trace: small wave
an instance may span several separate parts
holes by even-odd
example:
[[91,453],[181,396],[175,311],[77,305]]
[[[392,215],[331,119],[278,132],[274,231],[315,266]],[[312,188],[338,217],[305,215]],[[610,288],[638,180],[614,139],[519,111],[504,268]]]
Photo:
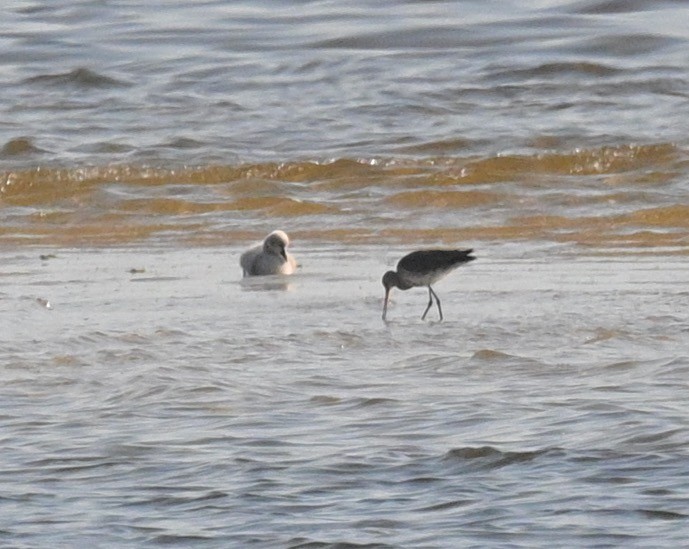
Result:
[[585,341],[584,344],[587,345],[604,342],[618,338],[627,336],[628,334],[621,330],[605,328],[599,328],[595,330],[594,335]]
[[499,351],[488,349],[482,349],[475,352],[472,356],[473,359],[481,361],[486,361],[491,362],[500,361],[511,360],[515,358],[514,356]]
[[46,152],[34,145],[33,141],[29,138],[22,137],[8,140],[0,151],[0,157],[12,157],[28,155]]
[[474,352],[469,360],[469,364],[484,372],[490,367],[503,368],[508,367],[512,370],[521,369],[532,372],[538,371],[542,373],[554,374],[555,370],[545,363],[538,360],[532,357],[515,355],[492,349],[481,349]]
[[315,49],[326,49],[371,50],[380,51],[386,49],[437,49],[469,47],[487,43],[497,43],[505,39],[504,37],[492,36],[477,31],[473,32],[467,28],[461,29],[451,26],[436,26],[431,33],[422,27],[410,26],[402,32],[398,30],[387,32],[379,30],[375,32],[363,32],[335,38],[316,41],[309,46]]
[[399,207],[412,208],[417,208],[421,207],[428,208],[437,209],[441,208],[445,209],[468,208],[499,203],[505,200],[505,196],[499,193],[483,191],[465,191],[450,190],[446,191],[432,190],[421,190],[419,191],[410,191],[398,193],[388,198],[387,202]]
[[681,435],[684,431],[684,429],[670,429],[668,430],[651,434],[646,434],[636,435],[626,440],[625,443],[636,445],[650,445],[654,446],[658,443],[672,438],[676,435]]
[[618,217],[619,221],[631,225],[661,227],[674,227],[685,228],[689,227],[689,205],[681,204],[676,204],[668,206],[642,209],[625,216]]
[[155,545],[160,545],[195,546],[199,544],[213,543],[216,537],[212,535],[205,536],[201,535],[185,535],[162,534],[151,537],[150,542]]
[[487,181],[513,180],[522,176],[530,176],[536,173],[543,173],[569,175],[589,175],[618,173],[666,163],[678,153],[676,146],[666,143],[651,145],[626,145],[588,149],[578,149],[568,153],[546,153],[529,156],[519,155],[504,155],[489,157],[467,163],[463,170],[466,176],[470,176],[472,180]]
[[395,366],[401,368],[407,368],[418,371],[423,371],[436,372],[441,369],[446,368],[451,368],[456,367],[461,360],[458,356],[452,354],[448,355],[432,353],[424,353],[417,355],[412,355],[403,359],[395,363]]
[[190,138],[177,138],[163,145],[163,146],[176,149],[194,149],[201,148],[204,144],[200,141]]
[[457,154],[463,151],[469,150],[475,143],[466,139],[454,138],[445,140],[429,141],[412,145],[406,145],[399,148],[397,151],[412,154],[421,154],[426,155],[431,154],[435,155],[448,154]]
[[514,464],[530,462],[555,451],[551,448],[541,450],[516,452],[512,451],[502,451],[496,448],[489,446],[483,446],[481,447],[471,447],[457,448],[450,450],[444,455],[442,459],[445,463],[452,464],[457,464],[473,468],[488,469],[495,469]]
[[602,54],[611,55],[621,59],[625,56],[635,57],[640,55],[649,54],[662,51],[663,49],[672,47],[680,43],[679,39],[672,37],[659,34],[643,33],[628,33],[612,36],[604,36],[589,40],[583,45],[577,49],[578,52],[597,56]]
[[456,508],[465,507],[474,503],[474,501],[469,499],[462,499],[458,500],[450,501],[431,505],[427,507],[420,508],[418,511],[423,512],[434,512],[451,510]]
[[367,408],[371,407],[382,406],[398,402],[396,399],[381,397],[371,397],[367,398],[356,399],[356,408]]
[[309,402],[315,404],[323,406],[332,406],[340,404],[343,400],[339,397],[337,397],[326,395],[313,395],[309,400]]
[[317,215],[327,213],[336,213],[337,209],[332,206],[316,202],[283,197],[250,197],[237,200],[227,205],[227,209],[238,210],[262,210],[270,215],[290,217],[309,215]]
[[391,545],[384,543],[362,543],[342,541],[334,542],[327,542],[319,541],[308,538],[298,537],[300,538],[293,538],[287,542],[287,548],[290,549],[392,549],[398,547],[397,545]]
[[645,11],[656,8],[654,3],[647,0],[597,0],[593,2],[577,2],[572,5],[572,13],[576,13],[584,15],[610,14],[625,13],[631,13]]
[[591,76],[598,77],[615,75],[623,71],[619,69],[598,63],[586,62],[560,62],[556,63],[545,63],[532,68],[523,68],[503,70],[493,74],[492,77],[504,78],[507,77],[520,79],[541,78],[547,78],[567,76],[577,77],[582,76]]
[[99,74],[86,68],[78,68],[67,73],[49,74],[35,76],[27,79],[24,83],[43,85],[51,87],[75,87],[80,89],[103,88],[116,88],[130,86],[125,82]]
[[316,395],[310,398],[310,402],[322,406],[344,406],[356,409],[361,408],[367,408],[380,406],[384,406],[399,402],[395,399],[383,397],[364,397],[349,399],[325,395]]
[[659,520],[686,520],[689,516],[685,513],[681,513],[673,511],[643,509],[638,511],[640,513],[647,518]]
[[365,529],[388,530],[394,530],[404,526],[405,522],[401,521],[378,518],[367,519],[361,520],[353,524],[353,527],[357,529]]

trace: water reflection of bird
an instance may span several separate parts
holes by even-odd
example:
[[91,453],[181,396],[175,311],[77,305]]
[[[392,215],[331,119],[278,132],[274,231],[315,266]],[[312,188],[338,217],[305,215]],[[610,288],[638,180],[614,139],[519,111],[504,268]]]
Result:
[[441,321],[443,317],[440,301],[431,286],[434,283],[456,268],[475,259],[471,254],[473,249],[465,250],[423,250],[413,252],[403,257],[398,263],[395,271],[389,271],[384,274],[382,281],[385,288],[385,297],[382,317],[385,321],[390,291],[394,287],[404,290],[414,287],[427,286],[429,291],[429,302],[421,318],[424,320],[435,298]]
[[297,264],[293,256],[285,250],[289,245],[289,239],[286,233],[280,230],[276,230],[268,235],[262,244],[248,250],[241,255],[240,260],[240,264],[243,270],[243,277],[280,274],[289,275],[295,271]]

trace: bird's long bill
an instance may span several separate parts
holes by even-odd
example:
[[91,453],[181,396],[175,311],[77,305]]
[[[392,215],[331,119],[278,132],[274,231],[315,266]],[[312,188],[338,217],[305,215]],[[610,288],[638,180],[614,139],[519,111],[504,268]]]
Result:
[[285,261],[287,261],[287,256],[286,251],[284,246],[280,247],[280,254]]
[[385,293],[384,303],[382,317],[383,321],[386,321],[386,317],[388,302],[389,300],[390,288],[386,288]]

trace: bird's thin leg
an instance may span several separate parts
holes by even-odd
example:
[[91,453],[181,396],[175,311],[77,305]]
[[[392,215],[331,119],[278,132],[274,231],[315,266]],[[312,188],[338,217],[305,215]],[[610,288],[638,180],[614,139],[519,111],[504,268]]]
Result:
[[438,308],[440,319],[441,322],[443,319],[443,315],[440,301],[437,295],[432,289],[429,285],[429,296],[431,296],[435,297],[436,303]]
[[432,298],[433,292],[429,285],[429,301],[427,306],[421,318],[423,320],[424,320],[427,314],[433,303],[433,296]]

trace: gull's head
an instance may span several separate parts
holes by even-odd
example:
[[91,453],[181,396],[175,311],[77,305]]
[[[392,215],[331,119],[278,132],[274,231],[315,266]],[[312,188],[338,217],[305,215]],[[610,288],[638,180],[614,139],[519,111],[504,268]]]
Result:
[[286,252],[285,248],[289,245],[289,239],[286,233],[280,230],[276,230],[268,235],[264,241],[263,246],[264,251],[277,255],[280,255],[283,259],[287,260]]

